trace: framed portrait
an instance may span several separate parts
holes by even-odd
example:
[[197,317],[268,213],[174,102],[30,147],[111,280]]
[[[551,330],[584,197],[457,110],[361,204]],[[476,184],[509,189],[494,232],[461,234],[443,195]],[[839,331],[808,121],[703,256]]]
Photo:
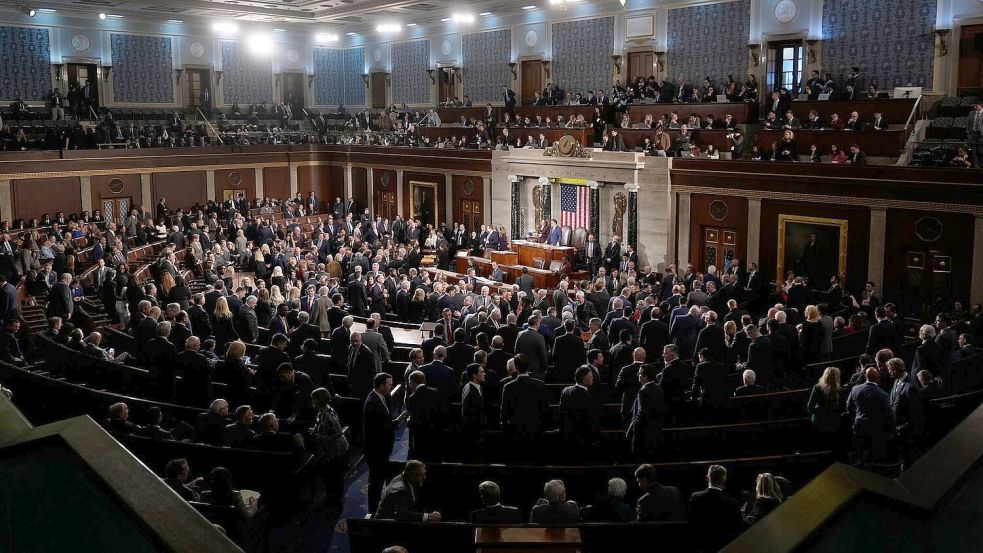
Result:
[[439,209],[437,192],[438,188],[436,183],[416,181],[410,181],[411,200],[410,205],[411,208],[410,213],[411,218],[419,218],[423,225],[432,224],[436,229],[439,225]]
[[808,277],[810,287],[824,289],[833,275],[845,276],[846,272],[848,230],[848,220],[781,214],[779,218],[776,281],[784,282],[787,272],[792,271],[798,276]]

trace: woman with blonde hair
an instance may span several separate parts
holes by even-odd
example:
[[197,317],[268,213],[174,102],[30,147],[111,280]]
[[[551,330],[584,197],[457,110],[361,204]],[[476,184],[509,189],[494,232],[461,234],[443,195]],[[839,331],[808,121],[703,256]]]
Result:
[[216,343],[216,350],[221,352],[226,344],[239,339],[233,323],[233,317],[225,296],[219,296],[216,301],[215,309],[212,315],[212,325]]
[[175,278],[168,272],[162,271],[159,294],[159,300],[162,302],[166,302],[171,289],[175,286]]
[[825,333],[821,320],[820,311],[816,305],[807,305],[804,311],[805,319],[799,327],[799,348],[803,366],[819,362],[821,358],[821,351],[824,334]]
[[831,366],[825,369],[817,384],[812,389],[807,404],[807,409],[810,415],[812,423],[826,441],[835,447],[842,425],[842,416],[846,408],[846,392],[841,385],[841,377],[839,367]]
[[283,303],[284,303],[285,299],[281,291],[280,285],[273,284],[270,288],[270,299],[273,306],[276,307]]
[[[230,405],[243,405],[249,401],[250,389],[250,384],[254,371],[248,368],[245,362],[246,345],[237,339],[229,344],[223,360],[216,367],[216,379],[226,384],[226,397]],[[221,296],[218,301],[225,300]]]
[[742,515],[744,520],[748,525],[752,525],[765,516],[781,504],[784,499],[783,494],[774,476],[769,473],[762,473],[758,475],[756,482],[754,498],[750,500],[744,505]]

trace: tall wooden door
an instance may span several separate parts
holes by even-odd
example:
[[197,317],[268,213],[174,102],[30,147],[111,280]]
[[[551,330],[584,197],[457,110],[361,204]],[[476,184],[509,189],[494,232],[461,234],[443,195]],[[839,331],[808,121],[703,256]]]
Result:
[[477,231],[482,223],[481,206],[481,200],[461,200],[461,206],[462,222],[468,231]]
[[375,215],[380,216],[391,221],[395,219],[398,214],[396,199],[396,193],[393,191],[383,191],[375,194]]
[[442,68],[437,71],[438,101],[439,103],[443,103],[454,97],[454,81],[455,77]]
[[968,25],[962,27],[959,40],[958,82],[957,89],[959,94],[977,94],[983,92],[983,25]]
[[289,104],[294,115],[294,118],[302,117],[301,109],[305,106],[304,85],[304,75],[299,73],[283,73],[283,86],[282,90],[284,103]]
[[100,203],[103,216],[107,222],[115,222],[121,225],[123,220],[127,215],[132,207],[132,198],[128,197],[114,197],[112,198],[101,198]]
[[521,62],[521,92],[520,105],[532,105],[534,99],[535,93],[543,91],[542,70],[542,62],[539,60],[530,60]]
[[654,54],[650,51],[644,52],[632,52],[628,53],[628,82],[634,82],[638,77],[647,78],[655,75],[654,62]]
[[214,104],[213,92],[210,86],[210,70],[206,69],[186,69],[185,87],[184,85],[187,101],[187,107],[191,108],[202,107],[203,109],[208,107],[203,104],[204,97],[202,93],[203,89],[208,89],[209,104]]
[[737,257],[739,237],[736,229],[717,226],[701,226],[700,252],[697,270],[706,271],[711,264],[717,268],[717,275],[721,274],[730,266],[733,259]]
[[[91,98],[90,105],[95,108],[99,105],[98,90],[97,68],[95,64],[82,64],[70,63],[67,68],[68,72],[68,83],[76,83],[80,89],[84,87],[87,81],[89,81]],[[82,118],[88,118],[83,114]]]
[[387,74],[383,72],[376,72],[371,75],[371,97],[372,107],[375,109],[382,109],[387,107]]

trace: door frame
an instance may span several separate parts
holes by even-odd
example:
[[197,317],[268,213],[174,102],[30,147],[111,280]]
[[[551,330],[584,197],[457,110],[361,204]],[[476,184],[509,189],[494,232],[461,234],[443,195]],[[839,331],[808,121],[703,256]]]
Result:
[[[521,93],[523,84],[522,79],[523,75],[522,70],[522,66],[524,62],[533,61],[538,61],[542,64],[545,59],[542,55],[536,54],[517,57],[515,61],[517,65],[517,77],[514,79],[513,90],[518,89],[517,93],[517,106],[521,106],[525,105]],[[544,80],[545,75],[541,64],[540,66],[540,78],[541,82],[553,82],[549,79]]]
[[937,90],[940,88],[933,84],[934,92],[948,93],[955,96],[958,92],[958,78],[959,60],[961,52],[961,36],[963,27],[983,24],[983,16],[955,17],[952,22],[952,32],[946,37],[948,49],[948,54],[942,63],[934,63],[933,83],[945,82],[944,90]]

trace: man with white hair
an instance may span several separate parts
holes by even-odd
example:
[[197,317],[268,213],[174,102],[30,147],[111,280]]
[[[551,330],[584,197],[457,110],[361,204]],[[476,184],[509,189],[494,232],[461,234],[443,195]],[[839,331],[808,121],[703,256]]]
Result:
[[579,508],[575,502],[567,500],[565,486],[562,480],[551,480],[544,485],[544,498],[539,500],[531,511],[530,522],[535,524],[568,523],[573,524],[579,522]]
[[66,321],[70,320],[74,310],[74,300],[73,302],[70,286],[73,278],[70,273],[64,273],[55,284],[51,287],[48,298],[47,313],[48,317],[60,317]]
[[924,324],[919,329],[919,338],[921,342],[917,347],[912,365],[911,373],[916,375],[923,370],[927,370],[934,374],[941,374],[943,352],[941,347],[936,340],[936,330],[934,326],[929,324]]
[[202,443],[219,446],[223,445],[223,437],[226,426],[232,422],[228,420],[229,406],[227,401],[223,399],[215,399],[211,403],[207,412],[198,414],[195,426],[195,440]]
[[257,342],[258,336],[258,319],[255,310],[258,301],[256,296],[249,295],[239,310],[236,321],[237,330],[240,338],[243,342],[248,344]]
[[734,395],[736,397],[761,394],[766,393],[767,390],[763,387],[756,384],[756,375],[754,371],[750,369],[746,369],[742,374],[743,385],[739,387],[735,390]]

